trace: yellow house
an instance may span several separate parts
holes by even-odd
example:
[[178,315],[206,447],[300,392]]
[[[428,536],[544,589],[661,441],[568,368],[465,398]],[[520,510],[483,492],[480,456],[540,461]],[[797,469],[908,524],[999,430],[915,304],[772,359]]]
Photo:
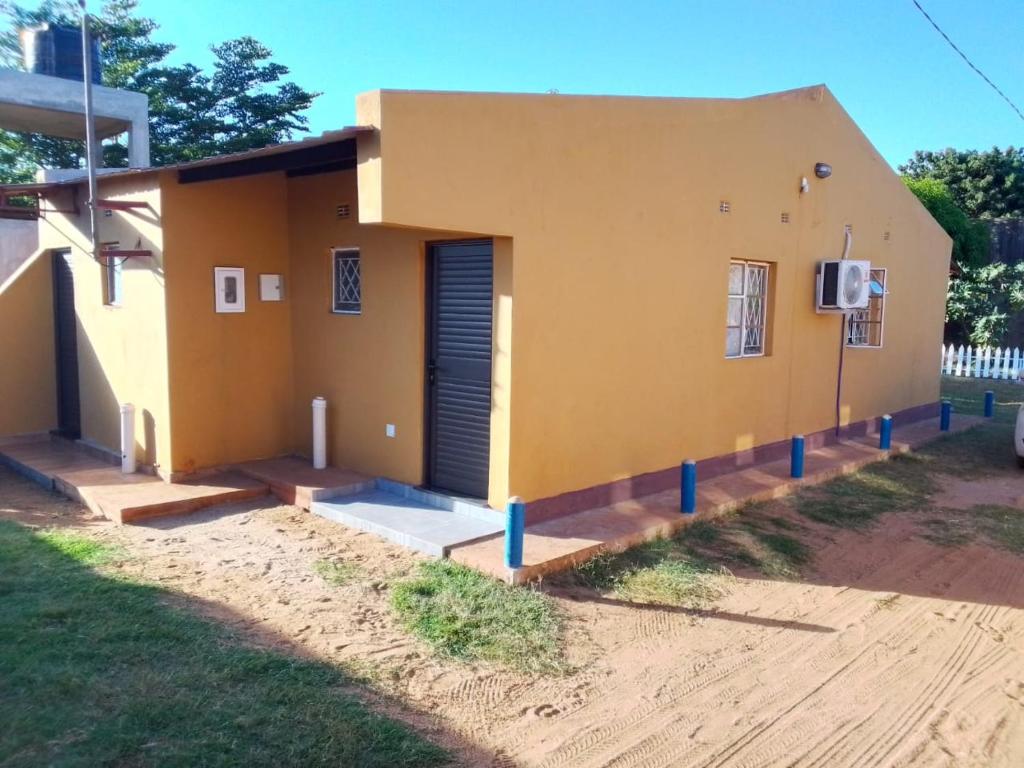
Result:
[[[165,168],[111,172],[100,177],[99,241],[116,257],[91,258],[83,182],[30,185],[11,190],[40,196],[40,251],[0,289],[0,435],[55,430],[106,449],[119,450],[119,404],[134,404],[139,455],[165,479],[259,457],[311,453],[313,397],[327,399],[327,457],[332,465],[503,504],[511,494],[525,498],[533,521],[672,486],[681,459],[701,459],[706,473],[779,454],[794,433],[821,444],[841,430],[863,430],[885,412],[907,421],[934,413],[939,395],[939,350],[951,243],[824,86],[738,100],[376,91],[357,97],[357,126],[286,145]],[[852,315],[818,313],[814,293],[819,262],[843,257],[871,262],[871,306]]]

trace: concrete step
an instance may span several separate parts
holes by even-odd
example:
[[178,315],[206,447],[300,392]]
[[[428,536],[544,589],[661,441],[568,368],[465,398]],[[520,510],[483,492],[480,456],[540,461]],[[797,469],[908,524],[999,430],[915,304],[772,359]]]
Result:
[[298,457],[285,456],[242,463],[235,467],[239,472],[267,484],[271,490],[282,502],[309,509],[312,502],[349,494],[365,492],[373,489],[375,485],[374,479],[346,469],[330,466],[321,470],[314,469],[309,461]]
[[[445,557],[453,547],[464,545],[491,537],[504,530],[504,522],[472,516],[456,511],[454,503],[449,510],[426,503],[424,499],[434,500],[435,494],[408,494],[392,493],[379,487],[371,491],[346,495],[323,501],[313,501],[310,511],[324,518],[358,529],[373,533],[395,543],[432,556]],[[391,487],[386,480],[383,487]]]
[[464,516],[504,526],[505,520],[505,515],[503,511],[495,510],[488,506],[482,501],[460,497],[451,496],[383,478],[377,478],[376,483],[377,489],[417,502],[430,507],[451,511]]
[[237,472],[224,472],[206,476],[200,481],[192,481],[181,483],[167,483],[159,482],[129,486],[120,485],[94,487],[78,486],[78,495],[86,506],[102,513],[105,517],[120,523],[132,523],[158,517],[187,514],[213,506],[237,502],[270,495],[268,485]]

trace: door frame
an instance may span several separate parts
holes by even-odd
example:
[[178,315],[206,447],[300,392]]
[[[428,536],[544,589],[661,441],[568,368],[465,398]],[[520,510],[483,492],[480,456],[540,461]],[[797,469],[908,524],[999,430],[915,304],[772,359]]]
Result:
[[[421,487],[432,490],[433,436],[432,416],[433,412],[433,388],[431,382],[432,371],[431,358],[435,336],[434,310],[435,282],[435,248],[447,245],[490,245],[492,262],[492,287],[493,280],[494,239],[489,237],[474,237],[470,238],[451,238],[426,241],[424,257],[425,273],[425,307],[423,383],[423,466]],[[493,324],[492,326],[492,355],[490,379],[490,390],[493,398]],[[490,491],[490,466],[488,466],[488,495]],[[494,305],[492,296],[491,314],[493,323]],[[437,489],[447,494],[452,493],[445,489]]]
[[68,404],[65,400],[64,376],[66,372],[62,354],[63,347],[60,314],[69,310],[63,306],[58,283],[58,261],[64,261],[71,278],[72,298],[75,292],[74,271],[68,260],[72,253],[70,248],[51,250],[52,311],[54,328],[54,340],[57,425],[52,433],[75,441],[81,437],[81,397],[78,364],[77,333],[77,316],[74,304],[69,308],[74,319],[75,331],[72,337],[74,352],[74,361],[75,369],[73,374],[74,394],[76,404],[74,409],[77,423],[69,426],[67,408]]

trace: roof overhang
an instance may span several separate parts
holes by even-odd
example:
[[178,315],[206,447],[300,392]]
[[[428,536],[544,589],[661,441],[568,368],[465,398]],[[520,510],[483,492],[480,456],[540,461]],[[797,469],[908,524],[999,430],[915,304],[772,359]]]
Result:
[[177,171],[179,182],[183,184],[283,171],[290,176],[306,175],[354,168],[356,161],[356,138],[359,134],[373,132],[373,127],[353,126],[325,133],[320,136],[240,153],[209,158],[173,166]]
[[[356,137],[376,130],[367,126],[353,126],[326,132],[318,136],[242,152],[205,158],[199,160],[159,167],[128,169],[103,169],[96,179],[101,185],[108,180],[161,172],[176,172],[179,183],[185,184],[276,172],[283,172],[290,176],[310,175],[354,168],[356,163]],[[31,183],[0,185],[0,196],[43,195],[85,183],[85,170],[78,176]]]

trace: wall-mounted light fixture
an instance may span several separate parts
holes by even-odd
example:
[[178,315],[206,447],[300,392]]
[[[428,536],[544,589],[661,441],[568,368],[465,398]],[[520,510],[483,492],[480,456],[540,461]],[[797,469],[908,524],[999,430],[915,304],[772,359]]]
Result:
[[815,174],[818,178],[823,179],[830,177],[832,173],[832,166],[827,163],[819,162],[815,164]]

